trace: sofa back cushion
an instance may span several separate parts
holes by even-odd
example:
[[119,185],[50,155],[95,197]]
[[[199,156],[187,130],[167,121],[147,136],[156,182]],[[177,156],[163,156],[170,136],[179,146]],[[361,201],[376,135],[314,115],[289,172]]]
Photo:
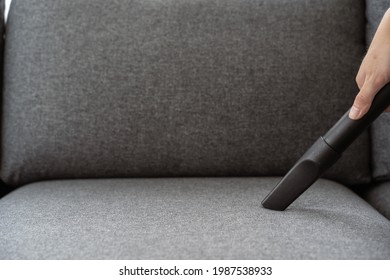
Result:
[[2,83],[3,57],[4,38],[4,33],[5,27],[4,29],[5,21],[4,23],[5,7],[5,0],[0,0],[0,94],[1,92],[2,87]]
[[[373,124],[371,128],[372,144],[372,163],[373,175],[376,180],[386,180],[390,179],[390,114],[382,114]],[[369,46],[377,28],[386,10],[390,8],[390,0],[367,0],[367,35],[366,39],[367,47]]]
[[[2,95],[3,81],[3,58],[4,38],[4,33],[5,27],[4,29],[5,21],[4,23],[5,7],[5,2],[4,0],[0,0],[0,95]],[[6,191],[4,189],[4,184],[0,178],[0,198],[4,195]]]
[[4,23],[5,7],[5,2],[4,0],[0,0],[0,95],[2,91],[2,81],[3,71],[2,73],[3,67],[3,56],[4,38],[4,29],[5,21]]
[[[283,175],[309,146],[335,122],[351,105],[357,91],[354,78],[364,52],[364,1],[348,0],[307,1],[303,0],[170,0],[166,1],[136,0],[111,1],[99,0],[56,1],[42,0],[14,1],[8,18],[2,128],[1,176],[7,182],[15,185],[41,180],[68,178],[113,177],[200,176],[250,176]],[[349,184],[366,182],[370,179],[368,134],[363,134],[325,176]]]

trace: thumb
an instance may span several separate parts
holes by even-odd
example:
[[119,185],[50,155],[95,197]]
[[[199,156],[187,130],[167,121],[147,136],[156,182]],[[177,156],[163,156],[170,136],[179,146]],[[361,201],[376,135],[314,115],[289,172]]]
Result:
[[374,98],[379,89],[376,88],[371,82],[366,80],[359,92],[355,98],[353,105],[350,110],[349,117],[350,118],[354,120],[360,119],[362,117],[366,114],[369,109]]

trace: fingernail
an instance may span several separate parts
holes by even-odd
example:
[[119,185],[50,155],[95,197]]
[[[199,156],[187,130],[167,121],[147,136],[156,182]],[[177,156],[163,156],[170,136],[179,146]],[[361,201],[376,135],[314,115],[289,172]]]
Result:
[[353,119],[357,119],[358,118],[360,114],[360,110],[357,107],[353,106],[352,106],[349,114],[349,118]]

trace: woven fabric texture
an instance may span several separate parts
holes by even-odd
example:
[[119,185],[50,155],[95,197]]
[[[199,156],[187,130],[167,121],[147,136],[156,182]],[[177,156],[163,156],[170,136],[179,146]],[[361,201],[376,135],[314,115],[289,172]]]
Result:
[[380,182],[368,188],[363,188],[359,190],[361,196],[367,201],[375,208],[386,217],[390,220],[390,182]]
[[157,179],[116,179],[70,180],[41,182],[22,187],[0,200],[0,259],[7,259],[390,259],[390,222],[362,199],[346,187],[327,180],[319,180],[284,212],[263,209],[260,202],[281,178],[187,178]]
[[[2,97],[2,93],[3,85],[2,87],[3,73],[3,57],[4,37],[4,15],[5,5],[5,1],[1,0],[0,1],[0,50],[0,94]],[[0,178],[0,198],[7,193],[8,189],[2,181]],[[0,153],[1,155],[1,150]]]
[[[8,183],[16,185],[42,180],[64,178],[184,176],[244,176],[283,175],[315,140],[349,109],[357,90],[354,79],[364,51],[365,26],[364,1],[348,0],[309,1],[273,0],[232,0],[130,1],[80,0],[76,1],[20,0],[14,2],[8,18],[1,144],[1,176]],[[325,176],[348,184],[367,183],[370,179],[370,148],[368,135],[364,133]]]

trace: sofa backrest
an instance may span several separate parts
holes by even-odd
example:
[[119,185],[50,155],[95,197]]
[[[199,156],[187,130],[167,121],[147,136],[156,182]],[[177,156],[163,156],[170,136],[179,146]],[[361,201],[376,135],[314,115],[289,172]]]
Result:
[[2,82],[3,58],[3,53],[4,39],[5,21],[4,23],[5,7],[5,2],[4,0],[0,0],[0,94],[1,92],[2,86]]
[[[285,0],[178,0],[158,1],[147,0],[129,1],[82,0],[64,1],[40,0],[14,0],[8,18],[5,57],[1,151],[1,178],[10,184],[18,185],[39,180],[71,178],[183,176],[264,176],[283,175],[307,148],[337,120],[351,105],[357,90],[354,79],[365,50],[365,0],[329,0],[325,1]],[[325,176],[351,185],[370,181],[370,152],[369,137],[366,132],[350,148],[339,161]]]
[[4,20],[5,6],[5,2],[4,0],[0,0],[0,93],[1,95],[2,83],[2,79],[3,61],[3,54],[4,36],[5,24]]
[[[377,180],[386,180],[390,179],[390,114],[382,114],[372,126],[371,130],[372,142],[372,161],[373,177]],[[368,47],[383,16],[386,10],[390,8],[390,0],[367,0],[367,33],[366,42]]]

